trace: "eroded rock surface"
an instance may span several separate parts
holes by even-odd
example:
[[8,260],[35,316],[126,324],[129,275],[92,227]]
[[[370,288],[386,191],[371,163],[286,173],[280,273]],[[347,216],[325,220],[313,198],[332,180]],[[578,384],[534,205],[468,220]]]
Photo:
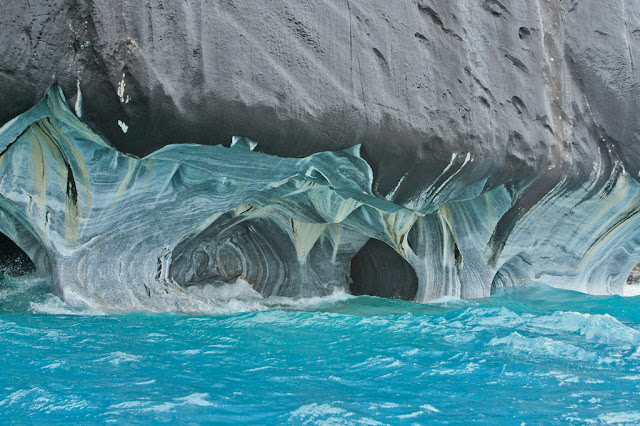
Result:
[[[597,293],[617,293],[640,256],[637,232],[640,119],[638,113],[640,76],[634,61],[640,56],[640,1],[598,2],[594,0],[478,1],[341,1],[281,3],[239,1],[140,3],[127,0],[59,0],[4,4],[0,22],[0,122],[8,121],[38,102],[52,82],[59,82],[82,122],[66,107],[57,87],[39,107],[2,129],[0,229],[28,253],[40,270],[51,270],[83,297],[120,309],[182,309],[177,302],[148,301],[169,281],[185,294],[207,281],[222,282],[244,277],[265,294],[312,295],[350,286],[350,261],[371,238],[384,242],[412,266],[419,281],[415,301],[447,296],[475,297],[488,295],[492,288],[535,281]],[[285,202],[271,185],[284,179],[296,186],[310,180],[338,199],[319,213],[315,194]],[[253,153],[248,139],[230,150],[199,145],[229,144],[235,134],[260,142]],[[122,260],[121,247],[134,247],[150,259]],[[322,177],[304,167],[322,158],[330,164]],[[247,193],[242,177],[263,175]],[[366,200],[340,191],[366,192]],[[252,167],[268,163],[266,176]],[[351,182],[354,164],[361,176]],[[361,144],[362,150],[338,152]],[[333,162],[349,157],[343,168]],[[134,261],[146,265],[134,273]],[[116,283],[127,281],[137,291]],[[317,193],[297,188],[297,194]]]
[[437,212],[430,212],[426,198],[412,208],[393,203],[372,194],[373,172],[359,154],[359,146],[341,151],[317,153],[305,158],[282,158],[252,151],[256,143],[248,138],[234,138],[232,146],[170,145],[140,159],[118,152],[74,115],[65,102],[60,86],[52,86],[44,100],[0,129],[0,229],[32,258],[38,270],[52,272],[57,291],[67,299],[114,311],[136,310],[206,312],[212,288],[248,283],[261,296],[317,297],[340,291],[422,301],[446,296],[487,297],[494,288],[536,281],[594,293],[618,293],[640,250],[638,230],[640,185],[618,165],[602,187],[596,170],[582,187],[558,185],[518,221],[503,241],[498,227],[513,205],[518,193],[505,184],[484,193],[482,184],[467,188],[458,201],[447,201]]
[[[5,122],[38,103],[51,83],[60,82],[68,96],[76,94],[77,81],[84,92],[83,118],[122,151],[144,156],[170,143],[229,144],[233,135],[244,135],[260,142],[260,150],[281,156],[301,156],[363,144],[363,154],[375,171],[377,193],[385,197],[402,181],[392,198],[406,204],[438,179],[456,153],[450,172],[460,168],[469,152],[471,159],[443,190],[440,199],[454,198],[465,186],[486,178],[489,188],[516,179],[524,186],[536,181],[530,195],[537,199],[568,175],[578,181],[588,175],[593,162],[605,158],[605,168],[618,159],[633,176],[638,175],[638,91],[640,80],[634,58],[640,57],[640,2],[623,0],[605,3],[594,0],[473,1],[308,1],[276,3],[247,1],[185,1],[142,4],[131,0],[42,0],[25,3],[5,2],[0,22],[0,122]],[[535,201],[525,197],[518,207],[527,208]],[[436,198],[431,204],[436,208],[443,203]]]

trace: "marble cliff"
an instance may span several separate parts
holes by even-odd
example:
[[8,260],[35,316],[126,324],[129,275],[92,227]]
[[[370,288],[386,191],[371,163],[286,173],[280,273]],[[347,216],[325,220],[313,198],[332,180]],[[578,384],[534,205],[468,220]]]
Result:
[[259,294],[299,297],[323,295],[339,290],[424,302],[447,295],[467,298],[488,296],[494,288],[537,282],[592,293],[619,293],[628,274],[640,258],[640,72],[640,1],[551,0],[361,1],[357,0],[280,2],[222,1],[141,2],[129,0],[43,0],[4,3],[0,21],[0,138],[0,230],[26,252],[41,272],[52,274],[54,288],[67,299],[116,311],[148,310],[198,312],[211,301],[208,289],[247,283]]

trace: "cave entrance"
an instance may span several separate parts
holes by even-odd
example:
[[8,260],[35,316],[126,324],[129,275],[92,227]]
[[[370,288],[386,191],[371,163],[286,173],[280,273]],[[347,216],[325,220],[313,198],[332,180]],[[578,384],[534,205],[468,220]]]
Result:
[[287,263],[287,259],[295,259],[296,249],[286,233],[269,217],[247,218],[230,212],[224,214],[205,230],[180,242],[173,251],[169,277],[182,287],[195,289],[234,283],[239,278],[247,282],[262,296],[284,296],[289,297],[297,295],[295,289],[285,283],[301,281],[300,275]]
[[414,269],[405,259],[386,243],[376,239],[370,239],[352,259],[350,272],[351,282],[349,289],[352,295],[366,295],[411,301],[415,298],[418,288],[418,278]]
[[36,270],[36,266],[29,256],[16,244],[7,236],[0,232],[0,276],[5,274],[15,276],[17,276],[34,273]]

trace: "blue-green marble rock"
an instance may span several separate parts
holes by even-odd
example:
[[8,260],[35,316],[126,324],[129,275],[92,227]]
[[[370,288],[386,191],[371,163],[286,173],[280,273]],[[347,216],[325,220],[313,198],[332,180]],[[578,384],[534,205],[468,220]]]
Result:
[[[53,85],[40,103],[0,128],[0,229],[28,254],[42,273],[52,273],[55,290],[69,302],[89,304],[110,311],[163,311],[204,312],[217,303],[213,289],[248,285],[262,296],[308,297],[365,288],[369,294],[388,295],[422,302],[446,296],[485,297],[496,287],[513,286],[535,281],[592,293],[619,293],[628,273],[640,256],[640,225],[637,212],[640,201],[640,185],[618,164],[609,176],[603,176],[603,166],[596,164],[585,182],[562,180],[513,219],[513,207],[522,200],[523,189],[504,185],[492,188],[483,180],[451,196],[440,193],[449,176],[459,172],[473,159],[469,154],[459,162],[454,155],[448,168],[417,196],[399,205],[372,194],[373,173],[356,146],[342,151],[318,153],[305,158],[282,158],[252,151],[257,143],[245,138],[234,138],[231,148],[187,144],[169,145],[141,159],[117,151],[72,113],[59,86]],[[367,250],[357,266],[367,282],[353,285],[352,260],[371,238],[383,242],[385,250]],[[418,289],[403,284],[415,277]]]

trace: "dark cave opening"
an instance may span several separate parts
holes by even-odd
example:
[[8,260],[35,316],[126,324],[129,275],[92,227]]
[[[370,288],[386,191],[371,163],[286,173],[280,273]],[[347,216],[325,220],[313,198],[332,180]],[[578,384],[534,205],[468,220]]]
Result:
[[370,239],[352,259],[350,276],[352,281],[349,288],[352,295],[366,295],[411,301],[415,298],[418,288],[418,278],[414,269],[405,259],[386,243],[375,239]]
[[2,233],[0,233],[0,275],[6,274],[14,276],[24,275],[33,273],[36,271],[36,267],[34,263],[26,253],[8,237]]

